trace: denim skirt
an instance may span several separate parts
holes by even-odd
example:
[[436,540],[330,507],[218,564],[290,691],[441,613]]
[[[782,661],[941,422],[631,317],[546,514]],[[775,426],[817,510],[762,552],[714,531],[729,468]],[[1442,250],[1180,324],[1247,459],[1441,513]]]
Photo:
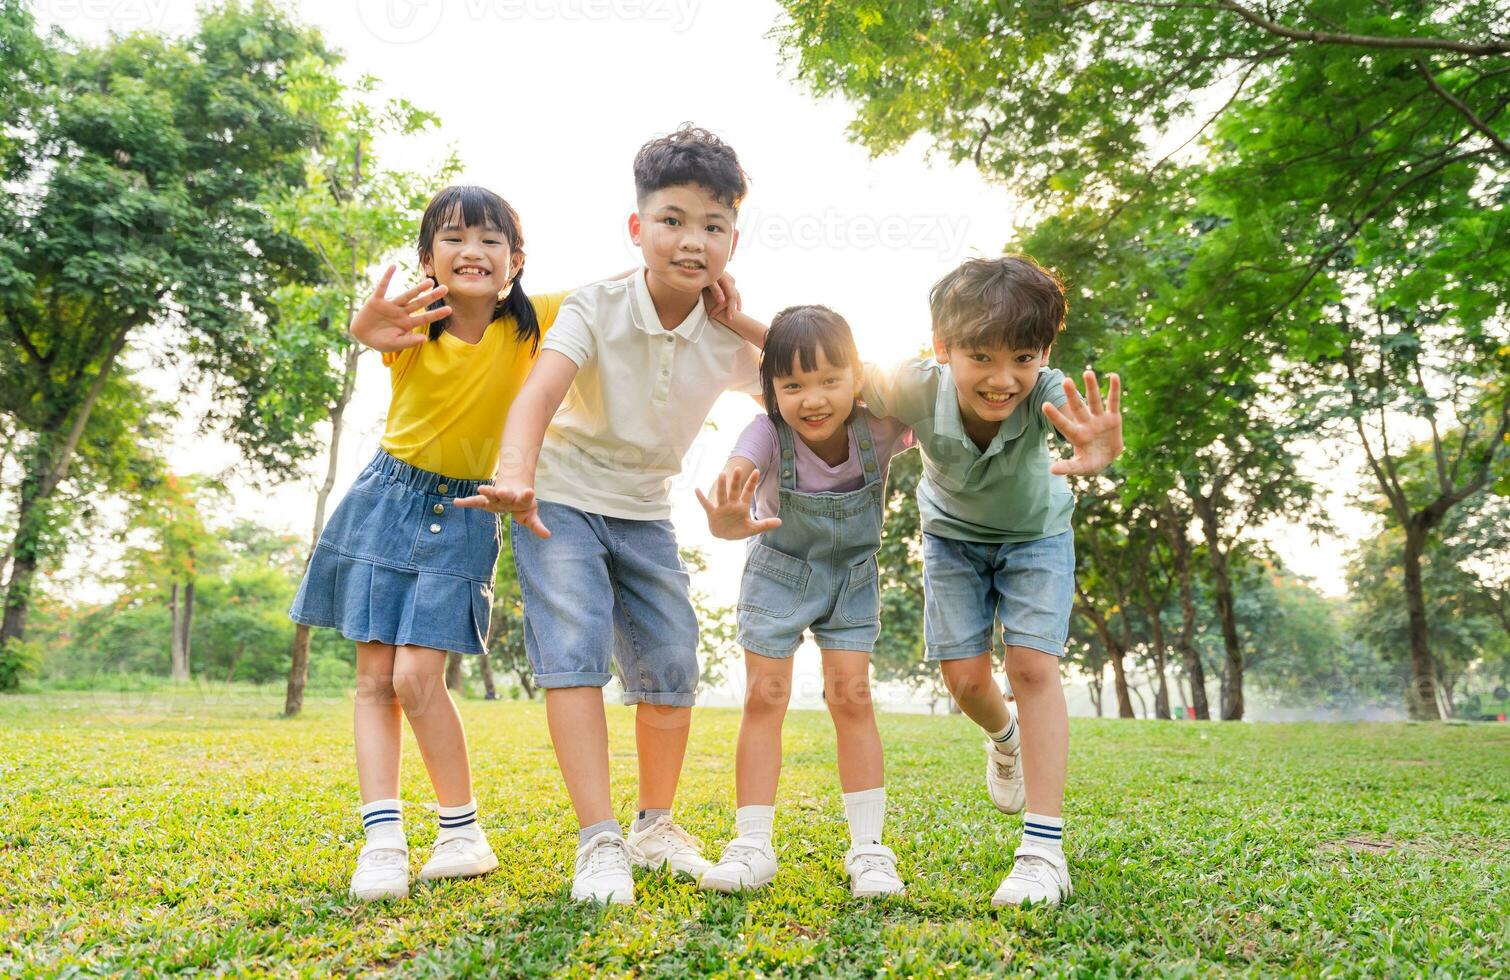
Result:
[[288,615],[297,623],[336,629],[353,641],[425,647],[468,654],[483,654],[491,615],[495,568],[501,547],[499,516],[484,510],[455,507],[454,499],[475,494],[480,481],[456,479],[418,469],[379,450],[333,512],[317,544]]

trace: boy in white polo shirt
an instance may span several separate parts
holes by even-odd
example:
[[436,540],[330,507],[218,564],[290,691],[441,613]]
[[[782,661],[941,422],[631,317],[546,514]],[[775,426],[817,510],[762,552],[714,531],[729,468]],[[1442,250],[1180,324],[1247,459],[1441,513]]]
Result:
[[[634,164],[638,209],[629,218],[629,233],[642,252],[645,267],[627,279],[593,284],[568,296],[508,417],[495,485],[460,503],[512,514],[511,537],[524,602],[526,651],[545,698],[555,752],[580,825],[572,898],[628,904],[634,900],[630,864],[661,867],[698,879],[709,866],[697,841],[672,821],[671,808],[686,748],[696,685],[698,628],[670,517],[669,485],[718,396],[728,388],[759,395],[758,352],[707,316],[702,292],[722,275],[736,244],[735,217],[748,185],[733,149],[705,130],[685,127],[641,147]],[[606,722],[601,692],[616,662],[626,703],[635,704],[640,784],[638,816],[626,842],[610,800]]]

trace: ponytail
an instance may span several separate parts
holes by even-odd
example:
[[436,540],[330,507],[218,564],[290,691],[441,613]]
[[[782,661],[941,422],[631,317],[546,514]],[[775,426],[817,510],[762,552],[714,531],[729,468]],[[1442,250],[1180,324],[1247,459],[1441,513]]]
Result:
[[494,320],[500,319],[505,316],[510,316],[515,320],[516,340],[520,345],[528,341],[531,347],[531,356],[537,353],[541,336],[541,332],[537,314],[534,306],[522,287],[522,265],[515,275],[508,293],[495,307]]

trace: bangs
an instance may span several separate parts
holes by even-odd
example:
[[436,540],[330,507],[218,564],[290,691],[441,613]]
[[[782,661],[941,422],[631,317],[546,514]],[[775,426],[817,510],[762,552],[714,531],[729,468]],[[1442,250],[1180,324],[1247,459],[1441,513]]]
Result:
[[512,249],[520,247],[518,226],[511,208],[501,197],[483,187],[464,185],[448,187],[436,194],[427,207],[421,222],[418,247],[422,254],[430,254],[436,234],[448,227],[475,227],[496,229],[508,239]]

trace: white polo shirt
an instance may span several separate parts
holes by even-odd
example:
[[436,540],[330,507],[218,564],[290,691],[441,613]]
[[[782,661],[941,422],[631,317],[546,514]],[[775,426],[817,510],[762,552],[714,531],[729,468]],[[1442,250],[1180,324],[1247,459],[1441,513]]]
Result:
[[572,292],[563,303],[541,349],[559,351],[578,365],[580,371],[545,435],[537,466],[535,488],[539,499],[573,506],[588,512],[625,519],[658,520],[669,519],[671,480],[681,472],[683,457],[699,433],[717,397],[728,389],[759,395],[758,351],[732,332],[708,318],[701,299],[684,321],[669,331],[661,326],[642,270],[627,279],[596,283]]

